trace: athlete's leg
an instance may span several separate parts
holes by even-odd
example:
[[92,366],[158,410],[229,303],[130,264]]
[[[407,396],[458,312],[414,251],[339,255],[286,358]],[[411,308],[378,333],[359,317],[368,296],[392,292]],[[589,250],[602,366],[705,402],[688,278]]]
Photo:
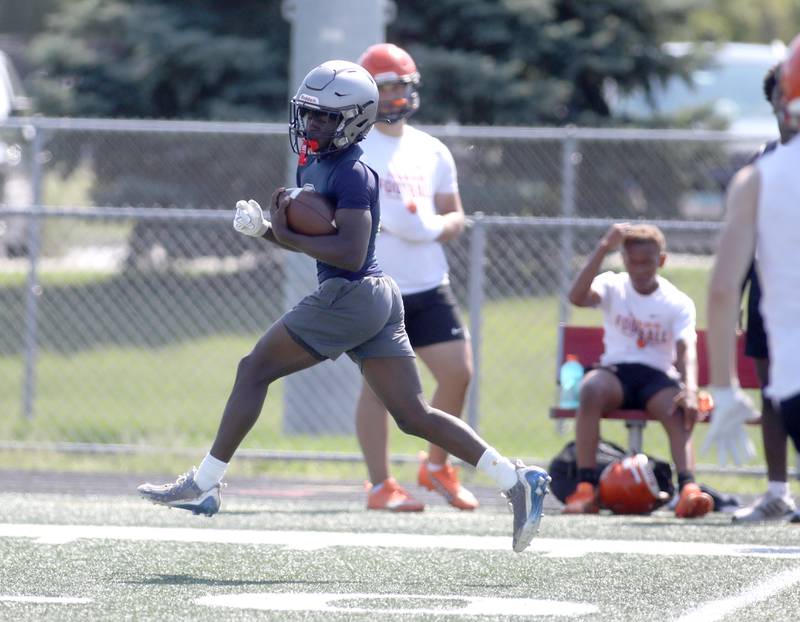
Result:
[[258,418],[270,383],[283,376],[314,365],[320,360],[293,340],[279,319],[257,343],[251,352],[239,362],[235,382],[224,411],[213,446],[201,463],[198,469],[193,468],[173,483],[161,485],[147,483],[138,487],[140,494],[155,503],[188,510],[196,514],[202,513],[210,516],[219,511],[221,502],[220,494],[221,482],[228,463],[241,442]]
[[428,440],[475,467],[488,446],[469,426],[456,417],[428,405],[424,399],[415,360],[407,357],[387,357],[385,358],[369,358],[363,361],[362,371],[365,378],[376,395],[384,404],[403,432]]
[[233,388],[225,407],[215,440],[210,452],[213,457],[225,463],[229,462],[241,442],[259,417],[267,392],[269,384],[282,377],[312,366],[321,361],[291,337],[283,323],[279,319],[256,344],[251,352],[240,361]]
[[692,429],[686,430],[682,413],[673,411],[675,399],[679,393],[679,387],[666,387],[657,392],[647,401],[646,408],[649,413],[660,420],[668,436],[672,458],[678,474],[693,473],[694,463],[692,440]]
[[[426,365],[431,372],[437,384],[431,403],[432,407],[462,418],[467,392],[472,374],[472,354],[469,340],[455,340],[429,345],[415,349],[415,353]],[[429,448],[429,459],[431,463],[441,465],[447,461],[448,453],[438,445],[431,444]]]
[[672,458],[677,472],[679,491],[679,499],[674,511],[677,517],[684,518],[700,518],[713,510],[713,499],[698,486],[694,479],[694,455],[692,441],[692,429],[686,430],[683,413],[674,409],[675,400],[680,391],[678,387],[668,386],[658,391],[648,400],[646,405],[648,412],[659,418],[667,433],[669,439]]
[[[762,391],[762,414],[761,418],[762,434],[762,439],[767,467],[768,482],[788,482],[787,457],[787,440],[788,436],[779,412],[775,408],[771,400],[765,397]],[[767,386],[769,377],[769,360],[765,358],[755,358],[754,360],[761,387]]]
[[600,420],[603,413],[614,410],[622,405],[624,397],[622,384],[615,374],[609,369],[600,368],[591,371],[587,374],[582,382],[580,390],[580,400],[576,415],[576,452],[578,469],[593,469],[597,467],[596,455],[600,437]]
[[780,412],[783,424],[788,436],[793,441],[796,451],[800,452],[800,393],[780,402]]
[[363,453],[370,480],[373,485],[378,485],[389,477],[388,445],[388,422],[389,416],[385,407],[372,390],[365,380],[362,385],[357,405],[355,422],[357,437]]

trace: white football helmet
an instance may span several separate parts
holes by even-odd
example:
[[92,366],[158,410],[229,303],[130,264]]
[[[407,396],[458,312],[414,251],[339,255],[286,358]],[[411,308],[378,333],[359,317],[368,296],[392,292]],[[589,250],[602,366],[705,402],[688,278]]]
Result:
[[[342,150],[362,140],[373,126],[377,114],[379,94],[376,82],[366,69],[357,64],[340,60],[332,60],[319,65],[306,75],[290,105],[290,143],[295,154],[305,150],[309,155],[320,156]],[[338,115],[339,119],[329,144],[319,152],[307,133],[306,124],[308,113],[311,109]]]

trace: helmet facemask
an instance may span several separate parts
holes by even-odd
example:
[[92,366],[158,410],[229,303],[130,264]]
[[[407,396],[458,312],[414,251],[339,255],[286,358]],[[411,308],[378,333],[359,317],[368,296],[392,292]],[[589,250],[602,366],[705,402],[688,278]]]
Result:
[[[304,146],[309,155],[322,156],[340,149],[348,145],[344,130],[348,120],[352,120],[356,115],[356,110],[342,111],[328,109],[316,106],[312,107],[307,104],[291,99],[290,140],[294,153],[300,153]],[[315,132],[308,127],[313,112],[327,113],[331,119],[335,118],[336,122],[332,130]]]
[[[420,103],[418,89],[420,81],[418,73],[407,76],[404,76],[400,79],[382,81],[377,79],[380,96],[377,117],[378,122],[393,123],[408,118],[418,110]],[[384,92],[391,88],[393,97],[385,97]]]

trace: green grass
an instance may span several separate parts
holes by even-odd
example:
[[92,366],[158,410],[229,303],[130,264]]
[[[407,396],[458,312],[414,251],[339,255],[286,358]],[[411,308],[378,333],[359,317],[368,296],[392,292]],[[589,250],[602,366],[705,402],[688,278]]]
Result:
[[[214,435],[232,383],[238,361],[259,337],[258,333],[197,338],[155,348],[106,346],[64,354],[40,351],[36,377],[35,417],[28,421],[21,416],[23,362],[19,356],[0,356],[0,439],[25,441],[129,444],[164,448],[205,449]],[[572,421],[559,426],[548,418],[548,410],[556,400],[555,357],[557,331],[557,298],[551,296],[487,302],[484,309],[478,429],[485,439],[508,455],[549,459],[574,436]],[[360,452],[355,435],[288,435],[282,429],[283,382],[278,382],[271,388],[260,419],[243,444],[244,448],[303,451]],[[168,470],[187,459],[184,455],[134,457],[68,457],[56,460],[66,469],[71,462],[90,470],[120,466],[126,470],[162,467]],[[699,326],[705,326],[705,270],[678,267],[664,274],[696,300]],[[658,425],[652,424],[645,429],[645,450],[664,459],[670,457],[665,435]],[[392,428],[390,449],[394,454],[413,455],[425,448],[425,443]],[[625,446],[628,433],[622,422],[603,422],[602,436]],[[600,325],[602,316],[597,310],[574,309],[570,323]],[[331,474],[362,476],[362,465],[331,464],[323,469]],[[308,463],[293,463],[280,469],[291,474],[308,473]],[[432,394],[434,382],[427,370],[421,369],[426,395]],[[696,432],[698,447],[706,431],[702,424]],[[760,451],[758,428],[749,430]],[[271,469],[270,465],[242,467],[256,471]],[[45,460],[49,464],[55,459],[50,453]],[[309,399],[325,399],[320,394]]]

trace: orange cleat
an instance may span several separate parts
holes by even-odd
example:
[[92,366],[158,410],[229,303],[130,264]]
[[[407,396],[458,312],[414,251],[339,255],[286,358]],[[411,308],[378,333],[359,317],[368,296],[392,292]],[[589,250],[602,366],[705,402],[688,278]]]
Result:
[[400,486],[394,478],[388,478],[382,482],[381,487],[376,491],[370,489],[367,502],[367,509],[372,510],[384,510],[396,512],[418,512],[424,510],[424,503],[413,498],[405,489]]
[[430,471],[428,467],[429,463],[427,455],[421,454],[421,462],[418,474],[418,484],[429,490],[434,490],[441,494],[447,501],[452,506],[462,510],[473,510],[480,506],[475,496],[461,485],[458,479],[457,470],[449,464],[445,464],[437,471]]
[[596,514],[600,512],[598,493],[594,485],[588,482],[579,482],[574,492],[566,498],[565,506],[562,511],[562,514]]
[[710,495],[702,491],[696,483],[689,483],[684,486],[680,494],[679,500],[675,510],[676,516],[680,518],[698,518],[704,516],[708,513],[713,510],[713,500]]

